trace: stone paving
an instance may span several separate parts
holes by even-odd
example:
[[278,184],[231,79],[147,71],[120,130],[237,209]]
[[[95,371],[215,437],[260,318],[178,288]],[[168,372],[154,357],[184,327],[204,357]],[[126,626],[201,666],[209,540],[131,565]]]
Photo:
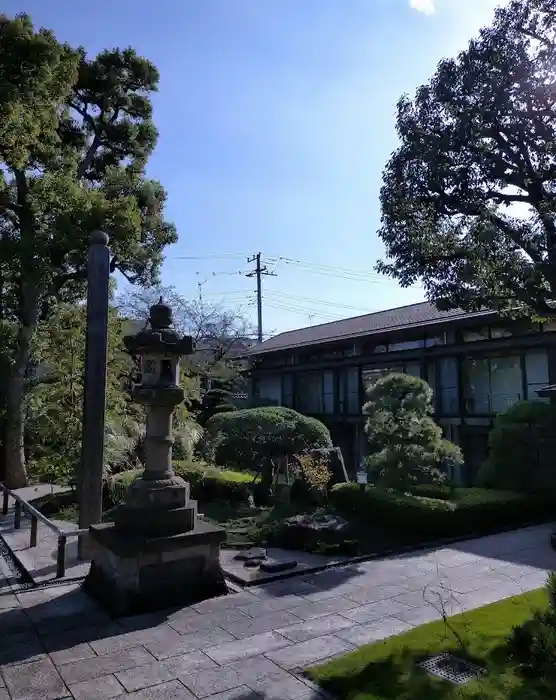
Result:
[[544,526],[473,540],[431,551],[353,565],[261,586],[178,610],[171,610],[158,614],[111,620],[72,583],[22,591],[5,578],[0,584],[0,700],[100,700],[127,695],[131,700],[163,700],[172,698],[190,700],[318,700],[319,691],[300,676],[300,669],[439,617],[438,602],[441,598],[450,614],[469,609],[544,585],[547,571],[556,568],[556,554],[547,543],[551,527]]

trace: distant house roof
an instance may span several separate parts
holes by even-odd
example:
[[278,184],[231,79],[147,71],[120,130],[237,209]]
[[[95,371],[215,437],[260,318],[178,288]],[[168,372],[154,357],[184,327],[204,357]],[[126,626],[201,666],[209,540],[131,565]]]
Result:
[[494,315],[494,312],[488,311],[469,313],[459,310],[441,311],[427,301],[410,305],[308,327],[282,333],[250,349],[247,354],[251,356],[280,350],[284,350],[370,335],[391,331],[408,329],[448,322],[464,318],[474,318]]

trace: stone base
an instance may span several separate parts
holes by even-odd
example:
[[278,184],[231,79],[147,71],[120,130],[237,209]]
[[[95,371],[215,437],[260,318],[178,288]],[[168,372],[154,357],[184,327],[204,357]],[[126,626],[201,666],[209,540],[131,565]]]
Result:
[[118,531],[112,522],[91,526],[89,530],[93,559],[89,573],[83,584],[85,592],[104,606],[110,614],[116,617],[154,611],[172,607],[181,607],[227,593],[227,588],[220,565],[220,543],[227,537],[224,529],[198,519],[192,531],[168,537],[147,537]]
[[118,531],[145,536],[166,537],[187,532],[192,532],[195,528],[198,521],[197,512],[197,502],[189,499],[188,506],[164,509],[160,508],[132,508],[124,504],[117,508],[114,513],[115,527]]

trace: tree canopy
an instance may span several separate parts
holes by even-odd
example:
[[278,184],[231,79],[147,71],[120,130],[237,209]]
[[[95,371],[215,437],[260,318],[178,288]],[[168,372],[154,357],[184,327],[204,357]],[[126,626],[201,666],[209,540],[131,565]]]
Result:
[[397,130],[401,143],[386,166],[381,194],[382,226],[379,233],[386,247],[387,259],[378,264],[378,269],[397,278],[405,287],[421,279],[429,298],[442,308],[461,308],[471,311],[493,306],[504,312],[519,311],[541,318],[556,316],[556,222],[555,218],[556,178],[556,120],[555,99],[556,65],[556,3],[552,0],[514,0],[496,12],[493,25],[482,30],[457,57],[442,61],[429,83],[419,88],[413,100],[404,95],[398,103]]
[[161,183],[145,178],[145,165],[156,144],[157,132],[153,123],[150,95],[158,89],[159,74],[155,66],[130,48],[104,51],[90,59],[83,48],[74,48],[58,41],[52,32],[45,29],[36,30],[27,14],[12,19],[0,14],[0,319],[14,324],[13,344],[5,350],[9,364],[1,382],[4,393],[6,423],[3,432],[7,481],[14,487],[25,483],[23,446],[25,378],[34,331],[54,301],[72,302],[84,296],[89,236],[97,228],[109,234],[113,269],[119,269],[130,281],[148,285],[157,282],[164,247],[176,241],[175,227],[163,218],[166,195]]
[[[48,318],[40,322],[33,343],[33,372],[30,373],[29,388],[26,399],[26,440],[30,476],[41,481],[67,483],[68,479],[75,476],[80,463],[82,428],[86,309],[84,305],[60,304],[53,308]],[[141,434],[144,421],[142,409],[132,403],[129,389],[132,364],[130,357],[123,351],[124,324],[115,309],[110,309],[108,323],[107,384],[107,405],[105,439],[106,470],[126,462]]]

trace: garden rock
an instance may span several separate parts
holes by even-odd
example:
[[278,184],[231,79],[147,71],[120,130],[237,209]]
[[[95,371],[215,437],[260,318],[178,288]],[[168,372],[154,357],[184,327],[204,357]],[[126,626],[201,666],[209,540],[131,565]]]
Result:
[[285,519],[283,524],[287,527],[306,528],[316,532],[340,534],[345,533],[350,527],[348,521],[338,515],[328,514],[301,514]]

